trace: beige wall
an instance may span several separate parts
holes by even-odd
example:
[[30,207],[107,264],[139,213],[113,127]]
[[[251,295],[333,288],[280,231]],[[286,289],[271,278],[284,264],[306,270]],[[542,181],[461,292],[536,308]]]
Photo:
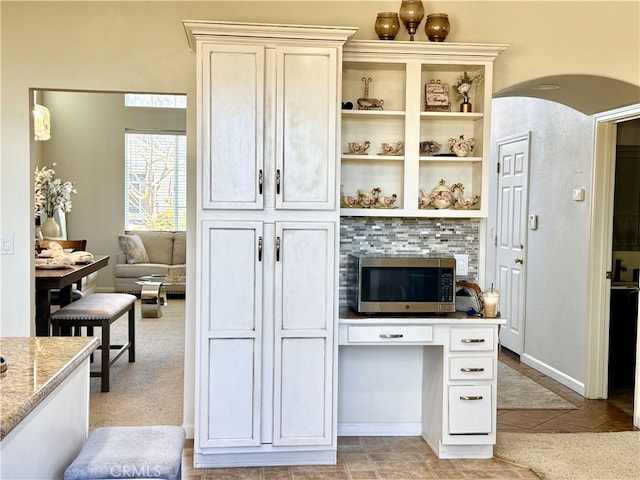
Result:
[[[28,335],[33,314],[33,283],[31,266],[31,187],[33,166],[30,160],[29,122],[30,88],[111,91],[138,91],[188,93],[189,99],[188,132],[195,133],[195,58],[188,48],[180,19],[246,21],[359,26],[359,39],[374,39],[373,22],[378,11],[398,11],[399,1],[267,2],[21,2],[2,1],[1,7],[1,110],[2,158],[0,174],[0,232],[14,237],[15,254],[0,256],[1,278],[0,326],[2,335]],[[584,73],[608,76],[639,85],[640,60],[638,36],[638,2],[531,2],[426,1],[427,12],[442,11],[449,13],[453,30],[447,41],[509,44],[510,48],[496,60],[495,90],[537,77],[567,73]],[[190,168],[193,173],[194,142],[192,134],[189,142]],[[421,28],[416,41],[426,41]],[[402,29],[398,39],[407,40],[406,31]]]
[[[180,19],[358,26],[357,39],[375,39],[373,25],[378,11],[397,11],[400,1],[244,2],[236,0],[232,2],[0,2],[1,41],[0,48],[0,233],[11,235],[15,243],[15,254],[0,256],[0,335],[29,335],[33,330],[34,309],[32,251],[32,173],[37,159],[30,138],[30,88],[171,93],[186,93],[188,97],[187,131],[188,135],[190,224],[194,225],[195,179],[195,57],[188,49]],[[490,43],[510,44],[510,48],[496,60],[494,91],[536,78],[564,74],[602,75],[640,86],[639,1],[624,2],[478,1],[424,1],[427,13],[441,11],[449,14],[453,28],[447,42]],[[193,322],[186,323],[185,393],[185,426],[193,424]],[[193,319],[195,308],[188,294],[186,318]],[[397,40],[407,40],[406,31],[402,28]],[[424,30],[420,29],[416,41],[425,41]],[[195,268],[187,268],[193,285]],[[193,267],[195,259],[188,253],[187,263]],[[190,246],[195,245],[195,238],[189,236]],[[96,218],[93,225],[100,225],[101,220]]]

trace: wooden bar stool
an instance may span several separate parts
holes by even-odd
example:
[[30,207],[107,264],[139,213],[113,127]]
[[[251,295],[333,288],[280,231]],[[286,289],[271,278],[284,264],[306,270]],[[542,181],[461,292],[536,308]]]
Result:
[[[100,327],[102,334],[101,356],[102,362],[100,372],[91,372],[92,377],[101,377],[101,392],[108,392],[110,381],[110,366],[128,350],[129,362],[135,362],[135,303],[136,299],[134,295],[118,293],[96,293],[82,298],[63,307],[52,314],[53,335],[60,335],[62,328],[75,328],[78,335],[80,327],[86,327],[88,335],[92,335],[94,327]],[[128,342],[122,345],[111,345],[110,324],[128,312]],[[118,350],[111,359],[110,350]]]

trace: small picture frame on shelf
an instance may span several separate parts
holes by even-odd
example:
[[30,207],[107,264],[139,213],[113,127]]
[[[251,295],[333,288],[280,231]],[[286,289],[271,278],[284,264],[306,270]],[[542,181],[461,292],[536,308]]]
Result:
[[430,82],[425,84],[425,110],[430,111],[451,112],[451,103],[449,99],[449,85],[443,83],[439,80],[432,80]]

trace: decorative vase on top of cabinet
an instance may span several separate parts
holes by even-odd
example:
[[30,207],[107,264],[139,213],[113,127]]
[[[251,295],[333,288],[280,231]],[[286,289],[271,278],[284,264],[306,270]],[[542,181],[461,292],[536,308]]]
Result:
[[[344,48],[343,79],[343,103],[353,102],[362,95],[363,79],[368,79],[369,95],[383,102],[383,110],[342,110],[341,186],[345,196],[350,196],[359,190],[380,189],[382,195],[397,195],[396,208],[344,208],[344,201],[341,216],[471,217],[483,218],[487,216],[489,173],[490,117],[494,59],[508,46],[501,45],[409,42],[385,42],[353,40]],[[449,184],[460,183],[465,185],[465,192],[480,199],[472,208],[458,209],[454,206],[447,209],[438,209],[419,201],[420,190],[431,191],[443,179]],[[474,113],[460,112],[455,86],[464,72],[472,72],[483,79],[474,82],[469,93],[474,102]],[[446,85],[451,108],[426,108],[425,90],[428,84]],[[449,137],[475,138],[475,147],[472,154],[462,157],[455,155],[448,147]],[[368,156],[348,154],[347,144],[356,141],[369,141],[371,145]],[[400,141],[405,142],[402,155],[385,155],[380,146],[383,142]],[[434,145],[442,146],[435,152]]]
[[342,47],[357,29],[353,28],[184,21],[189,43],[197,54],[198,136],[197,170],[198,176],[197,242],[196,399],[194,453],[196,467],[292,464],[332,464],[336,462],[335,364],[338,344],[333,335],[337,321],[338,224],[339,113]]

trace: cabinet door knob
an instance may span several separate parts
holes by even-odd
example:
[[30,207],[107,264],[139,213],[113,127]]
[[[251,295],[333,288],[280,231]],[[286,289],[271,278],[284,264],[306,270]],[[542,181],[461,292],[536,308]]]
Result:
[[474,401],[477,400],[482,400],[483,398],[483,396],[470,396],[462,395],[458,398],[461,400],[467,401],[468,400]]
[[278,237],[277,235],[275,244],[276,246],[276,261],[279,262],[280,260],[280,249],[281,241],[279,235]]
[[461,342],[464,343],[484,343],[486,339],[482,338],[472,338],[470,339],[461,339]]
[[403,334],[381,334],[380,333],[379,338],[388,339],[392,339],[403,338]]
[[259,236],[258,241],[258,261],[260,262],[262,261],[263,243],[263,237],[261,236]]
[[258,176],[258,180],[259,194],[262,195],[263,193],[263,170],[261,169],[260,168]]
[[523,264],[523,258],[517,258],[513,261],[518,264]]
[[281,179],[281,174],[280,169],[277,169],[276,172],[276,193],[279,194],[280,194]]
[[480,367],[476,367],[472,368],[468,367],[464,367],[460,369],[463,372],[473,372],[471,373],[479,372],[483,372],[484,370],[484,368]]

